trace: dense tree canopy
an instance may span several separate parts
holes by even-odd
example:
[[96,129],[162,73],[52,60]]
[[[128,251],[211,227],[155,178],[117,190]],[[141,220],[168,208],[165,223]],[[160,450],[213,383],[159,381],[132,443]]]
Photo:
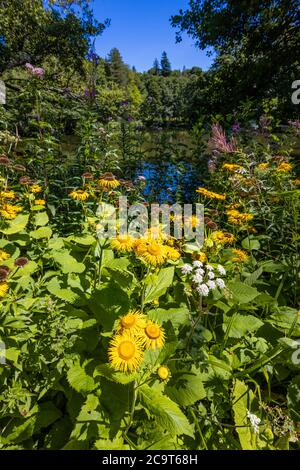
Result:
[[[40,64],[49,57],[56,57],[60,62],[62,66],[71,66],[75,68],[80,68],[88,51],[91,37],[96,36],[102,32],[106,23],[100,23],[94,20],[87,2],[71,1],[52,1],[47,8],[42,0],[0,0],[0,72],[22,65],[28,62],[35,64]],[[82,9],[78,14],[70,7],[74,4],[81,5]],[[67,10],[56,7],[62,5],[68,6]]]
[[225,1],[221,0],[190,0],[190,5],[188,10],[180,12],[171,19],[172,25],[177,28],[177,40],[181,41],[181,35],[185,31],[195,39],[196,45],[202,49],[208,48],[215,51],[216,57],[213,69],[226,94],[220,90],[220,98],[225,98],[225,106],[229,109],[236,105],[240,101],[248,99],[279,99],[281,108],[291,112],[290,88],[293,80],[297,79],[300,71],[299,58],[300,26],[300,0],[242,0],[238,1],[232,0]]

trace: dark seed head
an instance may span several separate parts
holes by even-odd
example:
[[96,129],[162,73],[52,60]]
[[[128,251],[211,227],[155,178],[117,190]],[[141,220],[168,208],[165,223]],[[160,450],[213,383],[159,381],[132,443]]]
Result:
[[19,257],[21,258],[16,259],[14,264],[16,265],[14,266],[22,267],[28,264],[29,261],[28,258],[24,257]]

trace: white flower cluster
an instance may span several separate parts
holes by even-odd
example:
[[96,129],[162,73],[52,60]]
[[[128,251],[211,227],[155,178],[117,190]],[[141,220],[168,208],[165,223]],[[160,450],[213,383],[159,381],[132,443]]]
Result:
[[190,264],[185,264],[181,269],[183,275],[187,275],[191,276],[192,281],[196,284],[196,289],[199,294],[204,297],[208,296],[210,291],[217,288],[222,289],[226,288],[224,280],[219,276],[226,276],[226,271],[224,267],[219,264],[216,269],[208,264],[204,264],[200,261],[194,261],[192,265]]
[[259,433],[259,425],[261,421],[261,419],[257,416],[254,414],[252,414],[248,409],[247,411],[247,418],[248,418],[250,422],[254,433],[257,434]]

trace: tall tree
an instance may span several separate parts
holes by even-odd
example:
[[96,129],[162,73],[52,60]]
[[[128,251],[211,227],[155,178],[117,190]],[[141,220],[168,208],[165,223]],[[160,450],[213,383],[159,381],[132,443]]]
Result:
[[172,25],[177,28],[177,41],[182,40],[182,33],[186,32],[194,38],[198,47],[202,49],[214,49],[216,56],[214,67],[215,73],[219,74],[219,81],[226,90],[225,98],[229,108],[239,100],[271,98],[277,97],[287,108],[291,107],[290,91],[292,82],[298,78],[300,73],[299,56],[300,30],[300,0],[294,0],[201,0],[190,0],[189,9],[185,11],[181,10],[178,15],[172,16],[171,21]]
[[113,48],[110,52],[108,56],[109,71],[111,80],[118,85],[125,88],[128,82],[128,68],[124,63],[121,55],[119,50],[117,48]]
[[155,75],[159,75],[160,73],[160,66],[159,62],[157,58],[155,58],[153,65],[153,70]]
[[161,72],[163,76],[167,76],[170,75],[172,68],[171,69],[171,64],[169,60],[166,52],[165,51],[162,53],[161,62]]
[[[53,1],[51,6],[42,0],[0,0],[0,72],[31,62],[35,65],[39,65],[49,57],[55,57],[65,67],[78,69],[82,67],[86,55],[89,49],[92,37],[101,33],[107,23],[100,23],[94,20],[92,13],[86,2],[82,2],[83,9],[79,9],[79,0],[63,2],[69,7],[62,9],[57,7],[58,3]],[[70,9],[71,5],[78,3],[76,10]]]

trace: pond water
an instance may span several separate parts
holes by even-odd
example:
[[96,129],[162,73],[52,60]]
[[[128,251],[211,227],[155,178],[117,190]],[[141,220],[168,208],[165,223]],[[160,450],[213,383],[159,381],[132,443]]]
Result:
[[[201,185],[201,175],[204,163],[198,152],[197,147],[192,137],[192,133],[186,130],[161,130],[141,131],[133,133],[125,144],[121,139],[114,141],[121,157],[119,163],[121,169],[119,176],[123,178],[134,180],[141,176],[146,178],[144,194],[148,201],[153,201],[170,203],[177,202],[189,202],[194,199],[195,189]],[[79,144],[77,139],[69,138],[63,145],[65,154],[71,159],[75,159]]]

